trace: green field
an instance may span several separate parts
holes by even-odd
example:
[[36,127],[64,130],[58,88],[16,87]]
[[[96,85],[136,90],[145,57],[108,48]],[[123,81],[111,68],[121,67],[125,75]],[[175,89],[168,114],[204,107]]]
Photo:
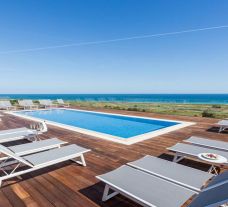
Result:
[[101,109],[105,108],[106,109],[111,109],[122,110],[133,111],[150,112],[162,114],[178,115],[189,116],[203,117],[218,118],[228,118],[228,105],[220,105],[192,104],[182,104],[152,103],[137,103],[115,102],[100,102],[80,101],[74,101],[70,102],[72,106],[90,108]]

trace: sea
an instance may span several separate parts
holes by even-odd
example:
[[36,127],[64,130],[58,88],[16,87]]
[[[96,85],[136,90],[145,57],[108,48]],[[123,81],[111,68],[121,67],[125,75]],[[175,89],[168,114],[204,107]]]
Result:
[[60,98],[64,100],[75,101],[89,101],[110,102],[136,102],[159,103],[177,103],[184,104],[182,103],[191,104],[228,104],[228,94],[0,94],[0,99],[30,99],[34,100],[43,99],[49,99],[54,100]]

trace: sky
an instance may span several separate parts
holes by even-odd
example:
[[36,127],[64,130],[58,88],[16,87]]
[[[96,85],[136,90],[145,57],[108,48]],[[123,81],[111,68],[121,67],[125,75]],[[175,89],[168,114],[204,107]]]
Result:
[[[178,0],[55,0],[1,0],[0,7],[0,93],[117,93],[228,93],[228,0],[192,0],[186,1]],[[201,28],[224,27],[183,33],[179,31],[203,29]],[[160,36],[156,34],[167,34]]]

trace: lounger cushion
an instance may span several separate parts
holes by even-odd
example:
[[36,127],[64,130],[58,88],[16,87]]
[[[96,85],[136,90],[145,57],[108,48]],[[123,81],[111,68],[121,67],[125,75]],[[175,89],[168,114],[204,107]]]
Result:
[[89,151],[91,151],[87,149],[76,145],[75,144],[71,144],[73,145],[64,146],[60,148],[48,150],[48,151],[41,152],[30,155],[24,156],[22,157],[34,166],[44,165],[49,163],[52,162],[56,163],[59,162],[71,159],[84,153]]
[[30,130],[26,130],[28,131],[21,131],[16,133],[12,133],[4,134],[0,135],[0,143],[2,143],[16,140],[20,139],[24,139],[26,137],[30,135],[34,135],[34,131]]
[[157,207],[178,207],[184,204],[190,197],[194,195],[195,192],[191,190],[162,179],[157,177],[141,171],[128,166],[123,166],[111,172],[96,177],[111,186],[117,189],[123,194],[128,197],[135,200],[140,203],[146,206]]
[[201,153],[212,153],[220,155],[228,159],[228,152],[225,152],[220,150],[210,149],[206,147],[195,146],[193,145],[179,143],[169,148],[168,149],[172,151],[181,153],[195,157],[199,157],[197,156]]
[[193,136],[188,139],[184,141],[187,142],[198,145],[207,147],[216,149],[221,150],[219,149],[223,150],[228,151],[228,142],[221,141],[208,139],[200,137],[194,136]]
[[140,159],[133,162],[127,164],[129,165],[136,168],[148,173],[155,175],[162,178],[178,184],[186,187],[196,191],[200,191],[202,187],[207,181],[213,177],[213,175],[203,171],[192,168],[176,163],[148,155]]
[[43,140],[30,143],[22,144],[14,146],[8,147],[11,151],[17,154],[24,154],[26,152],[27,155],[30,152],[34,152],[43,150],[48,149],[49,149],[53,146],[54,148],[55,146],[64,144],[67,143],[63,141],[56,138],[52,138],[44,140]]
[[219,125],[223,126],[227,126],[228,128],[228,120],[221,120],[223,121],[219,121],[218,124]]
[[5,130],[2,130],[0,131],[0,135],[5,134],[18,133],[16,132],[26,131],[29,129],[25,127],[21,127],[23,128],[17,128]]

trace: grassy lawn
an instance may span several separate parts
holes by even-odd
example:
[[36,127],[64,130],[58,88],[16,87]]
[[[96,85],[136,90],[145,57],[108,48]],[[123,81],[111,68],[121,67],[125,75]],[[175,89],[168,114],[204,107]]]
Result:
[[126,110],[131,111],[135,111],[150,112],[164,114],[176,115],[193,116],[201,117],[222,118],[228,118],[228,105],[220,105],[192,104],[178,104],[156,103],[142,103],[110,102],[102,102],[82,101],[70,101],[71,105],[74,106],[89,108],[93,108],[100,109],[104,108],[109,109]]

